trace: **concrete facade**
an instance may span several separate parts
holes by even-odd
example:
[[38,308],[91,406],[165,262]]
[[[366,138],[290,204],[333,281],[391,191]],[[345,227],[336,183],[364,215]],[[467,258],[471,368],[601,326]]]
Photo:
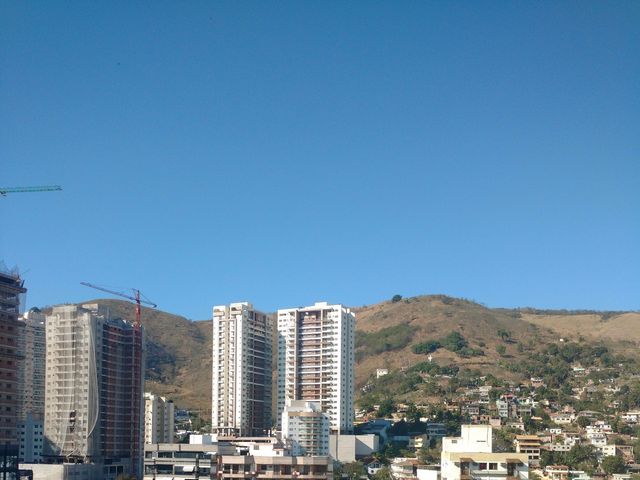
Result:
[[492,428],[487,425],[461,425],[461,437],[445,437],[442,442],[441,465],[441,480],[528,480],[529,462],[528,455],[520,453],[493,453],[492,448]]
[[145,444],[162,443],[174,443],[174,403],[164,397],[145,392],[144,396],[145,402],[144,429],[145,427]]
[[42,457],[44,441],[44,423],[42,417],[37,418],[28,413],[25,418],[21,419],[18,423],[19,449],[19,458],[20,462],[34,463],[38,463],[42,461]]
[[212,426],[212,432],[220,435],[255,436],[266,434],[271,429],[272,369],[272,352],[273,326],[271,318],[267,315],[254,309],[250,303],[245,302],[213,307]]
[[306,480],[333,480],[333,462],[330,456],[292,456],[287,450],[277,446],[263,444],[254,446],[251,442],[240,444],[224,442],[209,444],[154,444],[145,446],[145,459],[144,480],[211,478],[231,478],[239,480],[294,480],[299,477]]
[[365,457],[369,457],[380,449],[380,437],[374,434],[346,435],[331,434],[329,440],[330,450],[330,454],[334,459],[343,463],[349,463]]
[[143,331],[125,320],[109,318],[108,310],[95,304],[79,306],[74,305],[56,306],[46,320],[46,363],[47,373],[45,393],[45,442],[44,455],[48,461],[60,461],[71,458],[83,463],[112,464],[115,472],[141,475],[143,444],[143,412],[142,391],[144,378],[137,377],[136,372],[144,372]]
[[22,280],[17,272],[0,270],[0,383],[2,387],[0,391],[0,445],[9,445],[17,448],[18,443],[17,422],[19,417],[20,397],[20,368],[23,356],[20,350],[20,340],[24,324],[18,320],[20,312],[21,296],[26,293]]
[[322,411],[329,416],[331,433],[352,433],[354,417],[354,354],[355,316],[349,309],[339,305],[330,305],[325,302],[320,302],[308,307],[278,310],[277,326],[278,338],[278,395],[277,399],[278,419],[278,427],[282,426],[282,414],[287,400],[305,400],[319,404]]
[[320,455],[324,456],[329,455],[329,417],[321,411],[319,405],[312,402],[289,400],[285,406],[282,419],[282,437],[286,444],[291,450],[292,455]]

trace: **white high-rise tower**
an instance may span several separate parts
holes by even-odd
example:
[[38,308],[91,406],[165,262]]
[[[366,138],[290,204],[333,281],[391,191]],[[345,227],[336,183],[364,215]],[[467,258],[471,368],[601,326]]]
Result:
[[250,303],[233,303],[228,306],[213,306],[213,360],[212,383],[212,431],[218,435],[239,436],[258,436],[266,434],[271,427],[271,379],[273,327],[271,317],[254,309]]
[[278,426],[282,427],[282,414],[287,400],[303,400],[316,403],[329,416],[331,433],[352,433],[354,417],[354,352],[355,316],[349,309],[339,305],[330,305],[325,302],[321,302],[308,307],[278,310],[277,326],[278,336]]

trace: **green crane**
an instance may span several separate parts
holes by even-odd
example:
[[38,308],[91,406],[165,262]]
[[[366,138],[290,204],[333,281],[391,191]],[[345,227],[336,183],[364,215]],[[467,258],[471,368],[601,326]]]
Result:
[[9,193],[39,192],[46,191],[60,191],[62,190],[61,186],[57,185],[51,185],[47,186],[40,186],[18,187],[9,187],[5,188],[0,186],[0,196],[5,196]]

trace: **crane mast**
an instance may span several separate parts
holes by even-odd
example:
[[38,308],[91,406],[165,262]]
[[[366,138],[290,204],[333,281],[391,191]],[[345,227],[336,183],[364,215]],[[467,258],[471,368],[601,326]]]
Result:
[[141,323],[141,304],[144,303],[156,309],[157,305],[149,301],[141,299],[140,289],[133,289],[133,295],[134,296],[112,290],[96,285],[86,282],[80,282],[80,284],[88,287],[108,293],[125,298],[132,301],[136,303],[135,318],[135,323],[136,327],[139,327]]
[[[143,332],[141,328],[141,304],[143,303],[154,308],[158,306],[147,300],[141,299],[141,292],[137,289],[132,289],[133,295],[128,294],[116,291],[86,282],[80,282],[82,285],[130,300],[135,302],[136,308],[133,336],[132,369],[132,381],[133,385],[140,385],[140,388],[144,389],[144,376],[142,371],[143,347]],[[143,407],[143,402],[141,393],[134,389],[131,399],[132,420],[130,433],[133,440],[133,446],[132,457],[135,462],[139,462],[142,455],[142,440],[139,438],[143,431],[143,423],[141,420],[140,411]]]

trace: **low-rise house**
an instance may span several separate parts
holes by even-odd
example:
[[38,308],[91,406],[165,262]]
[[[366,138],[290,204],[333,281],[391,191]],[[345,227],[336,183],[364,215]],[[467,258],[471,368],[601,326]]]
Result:
[[576,418],[574,414],[568,413],[555,413],[557,414],[552,414],[551,413],[550,418],[554,423],[559,424],[570,424],[574,422]]
[[569,467],[565,465],[548,465],[545,469],[545,475],[551,480],[568,480],[569,476]]
[[570,470],[569,472],[569,476],[571,480],[592,480],[592,476],[585,472],[586,471],[578,470]]
[[541,432],[537,434],[537,435],[540,440],[541,444],[548,443],[549,443],[553,441],[554,435],[550,433]]
[[542,378],[538,377],[531,377],[530,380],[531,387],[535,389],[536,388],[544,387],[546,386]]
[[604,445],[606,446],[597,447],[598,456],[601,458],[608,456],[619,456],[623,458],[627,463],[634,463],[634,447],[630,445]]
[[416,475],[418,480],[440,480],[440,465],[418,465],[416,469]]
[[505,480],[527,480],[529,471],[529,460],[527,454],[509,453],[497,453],[492,451],[492,428],[487,425],[462,425],[460,437],[445,437],[442,444],[441,463],[441,480]]
[[559,444],[555,443],[547,446],[547,449],[551,451],[558,452],[567,452],[572,449],[572,445],[568,444]]
[[607,439],[606,435],[602,434],[593,434],[589,439],[591,444],[596,447],[599,447],[607,445]]
[[621,420],[626,423],[629,424],[635,424],[640,423],[640,410],[638,411],[629,411],[621,415]]
[[422,434],[418,435],[413,435],[409,437],[409,441],[408,446],[411,449],[420,449],[429,445],[429,439],[427,434]]
[[612,476],[612,480],[631,480],[632,476],[632,474],[630,473],[620,473],[616,474],[613,474]]
[[518,416],[518,405],[517,400],[512,396],[514,395],[502,395],[496,402],[496,406],[497,412],[499,417],[504,418],[514,418]]
[[462,406],[462,413],[467,415],[470,416],[476,416],[480,415],[480,406],[477,404],[466,404]]
[[538,465],[540,460],[541,448],[541,439],[536,435],[517,435],[514,441],[516,453],[524,453],[528,455],[530,465]]
[[373,475],[377,473],[380,469],[384,467],[384,465],[378,460],[374,458],[374,459],[369,460],[368,462],[364,462],[364,467],[366,468],[367,472],[369,475]]
[[414,458],[395,458],[390,465],[391,475],[396,480],[413,480],[417,479],[416,468],[419,462]]
[[442,423],[428,422],[425,431],[429,438],[442,438],[446,436],[446,426]]
[[579,444],[581,441],[582,437],[580,433],[574,432],[565,432],[564,435],[565,439],[565,443],[574,446],[572,445]]
[[506,427],[525,432],[525,426],[523,422],[519,421],[516,421],[512,422],[508,422],[506,423]]

